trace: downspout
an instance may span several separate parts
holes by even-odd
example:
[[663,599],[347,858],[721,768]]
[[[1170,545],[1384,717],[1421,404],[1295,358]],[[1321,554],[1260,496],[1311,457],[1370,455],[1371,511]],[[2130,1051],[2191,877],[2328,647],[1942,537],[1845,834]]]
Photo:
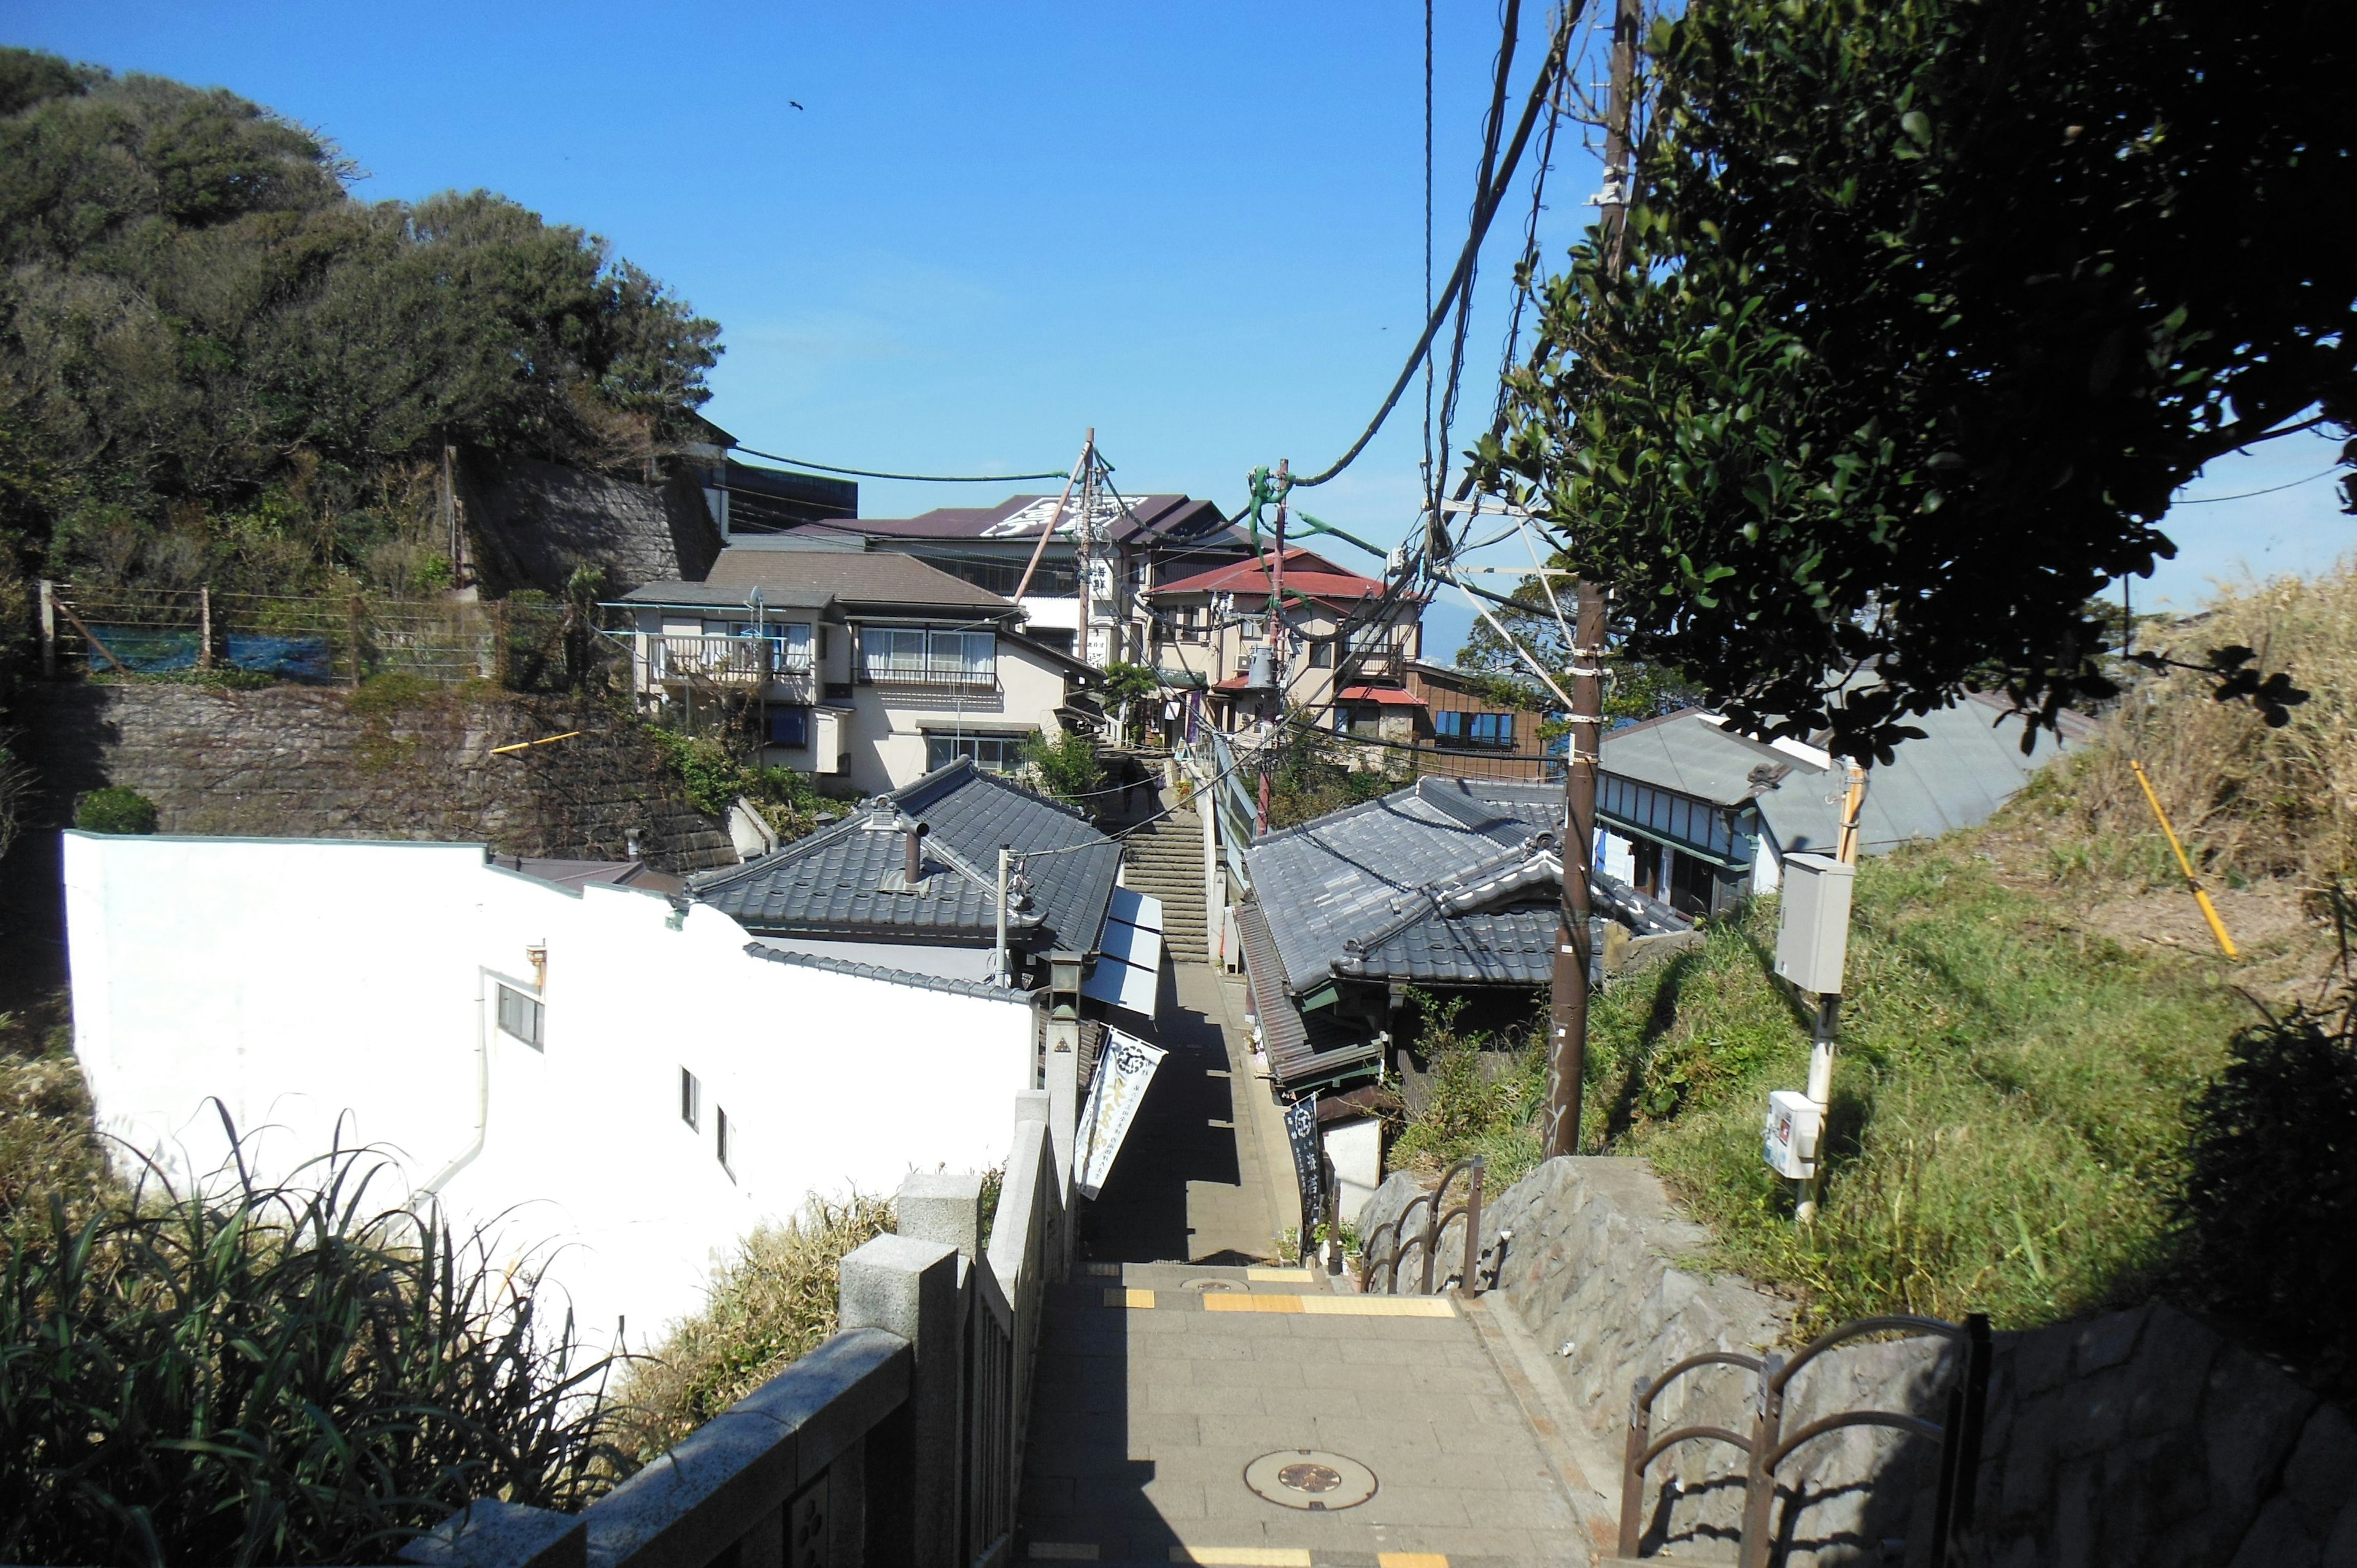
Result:
[[469,1145],[420,1188],[422,1192],[438,1197],[442,1187],[480,1155],[486,1144],[489,1094],[488,1033],[484,1021],[487,999],[484,989],[482,970],[479,965],[475,1002],[475,1014],[478,1037],[476,1050],[478,1081],[473,1137]]

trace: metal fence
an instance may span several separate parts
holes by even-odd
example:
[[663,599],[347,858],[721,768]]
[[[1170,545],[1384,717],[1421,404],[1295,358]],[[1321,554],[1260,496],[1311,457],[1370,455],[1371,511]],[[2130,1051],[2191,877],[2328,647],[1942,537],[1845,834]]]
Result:
[[240,671],[314,685],[353,684],[374,674],[403,673],[444,683],[486,679],[520,691],[571,690],[592,678],[604,662],[596,641],[565,606],[517,598],[490,602],[389,599],[361,596],[282,596],[189,589],[118,588],[46,581],[39,584],[38,619],[43,671],[53,679],[84,674]]
[[897,1195],[898,1233],[876,1238],[843,1259],[840,1274],[841,1332],[576,1516],[484,1499],[403,1551],[405,1561],[461,1568],[748,1568],[756,1563],[807,1568],[996,1568],[1010,1561],[1044,1286],[1061,1272],[1066,1244],[1065,1187],[1048,1125],[1049,1093],[1017,1095],[1014,1140],[985,1248],[979,1175],[917,1174]]

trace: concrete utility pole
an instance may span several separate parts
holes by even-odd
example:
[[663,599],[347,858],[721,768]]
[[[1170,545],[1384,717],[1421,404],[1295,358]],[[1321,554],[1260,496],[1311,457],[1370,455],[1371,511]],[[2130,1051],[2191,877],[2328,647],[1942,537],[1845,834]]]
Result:
[[[1566,832],[1562,850],[1562,920],[1551,972],[1549,1100],[1545,1143],[1546,1155],[1573,1155],[1579,1151],[1592,950],[1592,896],[1587,875],[1592,864],[1601,723],[1601,665],[1606,638],[1605,598],[1599,586],[1583,577],[1575,582],[1576,617],[1572,652],[1573,707],[1566,760]],[[1617,0],[1610,64],[1604,188],[1599,204],[1606,263],[1614,271],[1621,264],[1631,180],[1630,162],[1636,44],[1642,17],[1642,0]]]

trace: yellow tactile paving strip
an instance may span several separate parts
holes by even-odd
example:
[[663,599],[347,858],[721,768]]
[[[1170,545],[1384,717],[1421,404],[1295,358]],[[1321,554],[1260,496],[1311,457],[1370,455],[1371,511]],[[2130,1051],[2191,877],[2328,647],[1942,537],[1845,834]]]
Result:
[[[1258,1294],[1173,1293],[1172,1309],[1225,1313],[1292,1314],[1330,1316],[1449,1318],[1458,1316],[1449,1297],[1411,1297],[1281,1294]],[[1157,1291],[1135,1287],[1110,1287],[1102,1292],[1105,1307],[1131,1310],[1153,1310],[1162,1305]]]
[[[1312,1568],[1313,1555],[1307,1548],[1181,1546],[1169,1548],[1169,1560],[1175,1563],[1198,1565],[1201,1568]],[[1034,1562],[1094,1562],[1100,1559],[1100,1548],[1094,1543],[1034,1541],[1026,1549],[1025,1559]],[[1449,1568],[1449,1557],[1440,1552],[1377,1552],[1377,1568]]]

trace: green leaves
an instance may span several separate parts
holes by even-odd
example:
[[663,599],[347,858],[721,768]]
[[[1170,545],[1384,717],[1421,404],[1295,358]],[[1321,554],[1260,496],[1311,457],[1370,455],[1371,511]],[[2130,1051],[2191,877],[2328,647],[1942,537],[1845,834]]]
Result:
[[[1592,242],[1544,289],[1545,336],[1562,356],[1508,382],[1513,427],[1485,464],[1485,478],[1547,499],[1576,526],[1577,568],[1609,582],[1630,614],[1629,651],[1680,667],[1721,704],[1788,734],[1832,731],[1835,750],[1869,756],[1968,685],[1993,684],[2039,714],[2105,693],[2102,632],[2081,609],[2110,580],[2174,551],[2157,525],[2174,490],[2207,460],[2305,409],[2346,433],[2357,416],[2357,256],[2313,219],[2346,204],[2326,172],[2357,160],[2346,29],[2319,36],[2291,0],[2217,8],[2178,0],[2077,0],[2016,7],[1940,0],[1718,0],[1652,32],[1658,97],[1624,271],[1608,274]],[[1829,688],[1863,665],[1878,682]]]

